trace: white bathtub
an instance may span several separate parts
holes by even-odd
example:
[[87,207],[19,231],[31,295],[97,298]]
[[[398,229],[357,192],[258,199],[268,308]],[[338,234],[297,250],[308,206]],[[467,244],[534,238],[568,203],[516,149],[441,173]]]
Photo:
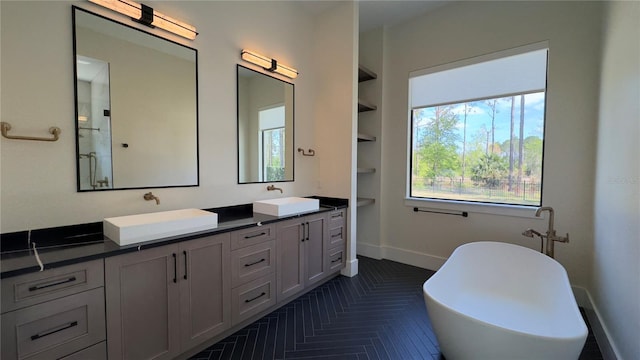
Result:
[[442,352],[447,360],[470,359],[478,360],[553,359],[565,360],[578,358],[587,336],[588,332],[575,300],[565,269],[556,261],[538,252],[521,246],[496,242],[475,242],[458,247],[440,269],[424,283],[423,290],[428,313]]

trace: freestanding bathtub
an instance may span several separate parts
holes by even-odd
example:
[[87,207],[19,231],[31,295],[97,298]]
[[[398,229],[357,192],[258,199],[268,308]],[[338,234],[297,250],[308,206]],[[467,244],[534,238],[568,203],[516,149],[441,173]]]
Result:
[[504,243],[483,241],[466,244],[457,248],[445,263],[422,287],[428,313],[441,350],[447,360],[470,359],[478,360],[553,359],[565,360],[578,358],[584,345],[588,331],[577,305],[565,270],[558,262],[538,252],[521,246]]

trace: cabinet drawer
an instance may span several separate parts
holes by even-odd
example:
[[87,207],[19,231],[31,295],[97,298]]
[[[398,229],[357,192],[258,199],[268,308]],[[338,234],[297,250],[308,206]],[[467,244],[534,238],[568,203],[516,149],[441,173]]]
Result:
[[345,242],[345,228],[346,227],[342,226],[341,227],[333,228],[329,230],[329,236],[328,249],[331,249],[344,246]]
[[248,246],[275,239],[275,224],[270,224],[272,225],[256,226],[241,230],[235,231],[231,233],[231,250],[236,250]]
[[232,279],[232,287],[236,287],[243,284],[274,272],[275,256],[275,240],[271,240],[263,243],[232,251],[231,257],[232,267],[231,273]]
[[337,249],[330,250],[327,259],[328,263],[326,267],[328,273],[332,273],[341,270],[344,266],[346,262],[346,259],[344,255],[344,248],[335,248]]
[[103,287],[14,311],[2,315],[2,359],[46,359],[59,358],[73,353],[105,340],[105,317],[104,294]]
[[232,323],[235,325],[264,310],[276,304],[275,272],[271,275],[261,278],[255,280],[232,290]]
[[107,360],[106,342],[104,341],[97,344],[62,358],[60,360]]
[[337,210],[329,212],[329,228],[331,229],[339,227],[344,227],[346,223],[346,213],[345,209],[340,209],[342,210]]
[[47,270],[42,272],[34,273],[3,279],[1,283],[1,308],[3,313],[15,310],[72,294],[103,286],[104,280],[104,273],[103,259]]

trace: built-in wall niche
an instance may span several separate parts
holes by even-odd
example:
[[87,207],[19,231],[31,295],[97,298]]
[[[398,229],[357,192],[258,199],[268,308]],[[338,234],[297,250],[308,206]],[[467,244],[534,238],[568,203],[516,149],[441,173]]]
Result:
[[237,64],[237,89],[238,93],[237,104],[238,128],[238,183],[252,183],[294,181],[294,85]]
[[72,7],[74,35],[74,54],[76,107],[77,191],[92,191],[145,188],[199,186],[198,149],[197,50],[168,40],[76,7]]

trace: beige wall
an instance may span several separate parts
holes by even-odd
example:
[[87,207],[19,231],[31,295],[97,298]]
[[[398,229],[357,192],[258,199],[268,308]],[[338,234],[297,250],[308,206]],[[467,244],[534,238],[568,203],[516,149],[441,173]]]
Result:
[[640,224],[640,145],[640,4],[636,2],[610,2],[607,8],[603,37],[602,69],[600,91],[600,100],[595,191],[593,277],[590,289],[596,310],[612,344],[612,349],[602,348],[606,358],[613,358],[610,353],[614,351],[619,359],[640,359]]
[[[321,77],[328,83],[344,84],[344,78],[352,76],[349,54],[334,60],[340,70],[332,71],[319,67],[313,57],[317,53],[329,58],[353,47],[353,8],[346,17],[341,12],[325,17],[311,17],[296,2],[232,1],[151,1],[150,5],[162,12],[195,25],[200,33],[193,43],[157,29],[149,31],[198,49],[199,58],[198,79],[199,85],[200,187],[152,190],[162,200],[159,206],[141,199],[146,190],[76,193],[76,187],[71,4],[76,5],[140,27],[126,18],[85,1],[1,2],[0,6],[1,18],[1,87],[2,121],[11,122],[16,134],[45,135],[50,125],[62,128],[61,140],[54,143],[1,140],[1,170],[0,181],[1,213],[0,232],[7,232],[97,221],[106,217],[191,207],[205,208],[245,203],[281,195],[266,191],[266,184],[237,185],[236,114],[236,64],[240,62],[240,50],[246,48],[275,58],[298,69],[301,75],[293,81],[296,87],[295,129],[296,147],[313,148],[325,138],[316,136],[316,123],[351,121],[350,98],[340,99],[341,106],[331,107],[321,115],[314,112],[328,96],[322,92],[334,89],[317,89],[316,80]],[[351,162],[328,151],[321,156],[306,159],[295,153],[295,182],[280,184],[286,196],[327,195],[347,197],[350,188],[348,167]],[[330,186],[322,188],[317,173],[336,164]],[[317,29],[324,31],[334,27],[333,37],[317,34]],[[349,134],[342,134],[339,141],[349,148]],[[325,37],[321,43],[314,42],[319,37]],[[343,67],[340,61],[349,61]]]
[[[355,137],[357,116],[356,109],[357,90],[358,8],[355,2],[341,2],[335,7],[319,15],[323,20],[316,30],[314,40],[314,67],[322,76],[318,76],[314,85],[317,91],[317,96],[313,113],[316,121],[312,130],[315,140],[314,146],[305,146],[311,134],[302,134],[297,143],[302,149],[310,147],[316,150],[316,156],[302,159],[295,164],[315,163],[317,167],[316,182],[320,195],[341,197],[350,199],[350,204],[354,204],[356,199],[355,191],[356,143]],[[354,240],[347,247],[347,269],[343,273],[353,275],[357,274],[357,264]],[[351,206],[348,217],[349,239],[355,239],[355,207]],[[332,51],[326,51],[330,43],[334,45]]]
[[601,4],[589,2],[483,2],[455,3],[408,22],[386,29],[384,57],[383,121],[381,239],[380,250],[389,258],[430,268],[438,268],[457,246],[471,241],[490,240],[520,244],[534,249],[539,248],[539,240],[522,237],[521,232],[530,227],[546,232],[547,222],[539,219],[489,214],[471,213],[469,218],[413,212],[411,207],[405,205],[407,164],[408,90],[408,76],[409,72],[497,51],[543,41],[549,41],[549,68],[545,150],[543,205],[555,207],[556,213],[556,228],[560,234],[570,233],[571,243],[556,245],[556,257],[568,271],[572,284],[585,287],[588,283],[593,246],[592,216],[594,160],[596,135],[600,39]]

